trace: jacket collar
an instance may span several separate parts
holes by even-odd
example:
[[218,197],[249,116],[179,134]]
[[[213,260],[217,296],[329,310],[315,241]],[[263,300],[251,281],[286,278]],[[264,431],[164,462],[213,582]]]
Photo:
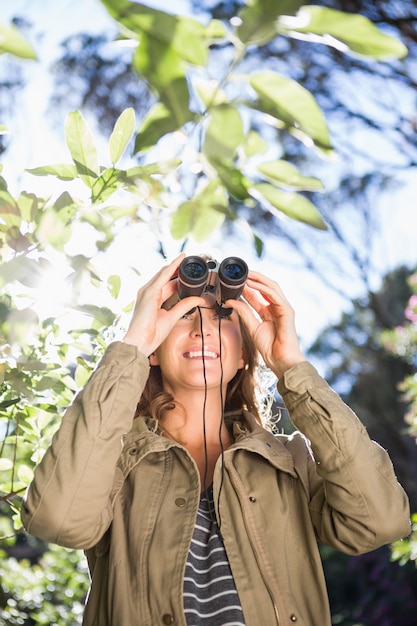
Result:
[[232,424],[233,432],[235,443],[231,446],[230,450],[244,449],[255,453],[263,457],[272,465],[277,469],[284,471],[297,478],[297,473],[294,467],[293,457],[285,445],[289,438],[285,436],[276,436],[259,424],[251,413],[244,409],[239,413],[231,413],[225,415],[225,421]]
[[[226,452],[228,454],[233,454],[242,449],[255,453],[263,457],[277,469],[284,471],[295,477],[297,476],[294,466],[293,457],[285,445],[289,438],[274,435],[259,424],[250,412],[244,409],[240,411],[226,412],[225,417],[226,425],[230,428],[234,438],[234,442]],[[132,466],[148,452],[164,451],[173,446],[179,446],[177,442],[160,436],[158,424],[154,419],[147,417],[139,417],[134,420],[131,430],[123,437],[124,449],[119,464]]]

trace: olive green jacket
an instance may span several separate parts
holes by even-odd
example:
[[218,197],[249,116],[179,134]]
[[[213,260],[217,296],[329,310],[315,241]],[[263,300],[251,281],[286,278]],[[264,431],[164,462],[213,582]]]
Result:
[[[274,436],[259,425],[248,411],[228,417],[235,441],[216,465],[213,486],[218,519],[247,626],[329,626],[330,613],[317,540],[349,554],[360,554],[407,535],[410,529],[408,499],[397,481],[388,454],[369,438],[362,424],[307,361],[288,370],[277,385],[298,431],[291,436]],[[158,434],[154,422],[133,416],[149,371],[148,360],[132,346],[119,342],[111,344],[86,387],[76,397],[36,472],[22,507],[22,519],[28,532],[51,542],[87,551],[92,583],[84,617],[84,626],[155,626],[167,624],[185,626],[182,595],[184,571],[200,498],[200,482],[197,467],[185,447]]]

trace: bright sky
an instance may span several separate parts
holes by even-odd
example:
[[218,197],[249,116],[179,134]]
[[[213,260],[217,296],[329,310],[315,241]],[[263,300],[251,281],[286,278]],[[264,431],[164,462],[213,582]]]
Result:
[[[112,27],[112,21],[98,0],[5,0],[0,0],[2,21],[7,23],[12,16],[22,17],[34,24],[32,43],[39,54],[39,63],[23,62],[22,69],[29,67],[27,87],[9,125],[12,138],[11,146],[3,159],[5,178],[12,183],[16,171],[48,163],[69,161],[69,156],[63,141],[63,132],[51,131],[46,112],[51,85],[46,70],[59,52],[59,43],[65,38],[84,29],[93,34]],[[298,328],[303,341],[308,344],[322,326],[338,318],[343,302],[312,276],[290,268],[286,262],[286,252],[281,243],[274,241],[267,243],[268,255],[259,262],[243,234],[233,240],[227,239],[227,250],[220,235],[207,245],[199,244],[186,250],[190,254],[206,251],[212,253],[220,259],[232,255],[243,256],[253,269],[258,269],[278,280],[297,311]],[[417,263],[415,204],[417,186],[414,173],[404,174],[404,182],[395,197],[387,198],[380,209],[389,217],[383,221],[386,226],[379,241],[379,248],[376,252],[382,268],[394,267],[400,262]],[[152,233],[133,228],[111,250],[111,256],[97,261],[97,265],[105,272],[126,275],[128,266],[141,267],[144,278],[154,273],[162,261],[153,244]],[[36,192],[36,184],[45,185],[45,180],[26,175],[23,180],[16,181],[16,188],[12,192],[29,187]],[[129,276],[124,286],[131,299],[139,285],[136,277]],[[145,3],[168,11],[174,4],[169,0],[154,1]],[[184,14],[187,9],[187,2],[175,1],[175,11]],[[173,256],[178,252],[178,242],[171,242],[167,247],[168,255]],[[52,289],[56,300],[58,285],[62,283],[60,269],[56,278],[56,288]],[[48,285],[43,296],[47,308]],[[356,296],[353,285],[349,285],[352,297]],[[414,228],[404,228],[404,223],[414,224]],[[143,258],[147,268],[143,269]],[[150,242],[149,250],[145,242]]]

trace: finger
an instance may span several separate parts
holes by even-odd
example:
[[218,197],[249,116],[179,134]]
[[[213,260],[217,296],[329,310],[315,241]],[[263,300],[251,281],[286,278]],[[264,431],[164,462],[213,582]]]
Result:
[[161,268],[150,281],[159,286],[162,286],[168,282],[172,278],[173,278],[180,265],[182,261],[185,257],[185,253],[182,253],[179,255],[168,264]]
[[145,284],[141,287],[138,293],[138,301],[146,300],[154,298],[158,305],[167,300],[176,290],[176,281],[173,281],[172,279],[186,254],[182,253],[170,263],[163,267]]
[[176,321],[178,320],[192,309],[197,307],[206,305],[206,301],[203,297],[197,296],[190,296],[180,300],[173,306],[169,309],[168,314]]
[[165,302],[175,293],[177,292],[177,283],[176,281],[171,279],[167,283],[162,286],[162,301]]
[[251,272],[248,277],[247,284],[248,287],[259,292],[267,302],[275,304],[288,304],[288,301],[278,283],[260,273],[255,272]]
[[256,317],[253,310],[247,303],[242,300],[238,300],[230,299],[225,302],[225,306],[233,308],[237,313],[251,334],[253,335],[259,325],[259,321]]

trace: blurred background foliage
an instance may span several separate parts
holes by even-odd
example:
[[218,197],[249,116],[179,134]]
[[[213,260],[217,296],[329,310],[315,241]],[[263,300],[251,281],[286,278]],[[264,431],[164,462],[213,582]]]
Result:
[[[302,272],[312,307],[326,309],[321,330],[305,348],[329,381],[361,417],[373,437],[389,450],[399,477],[417,512],[417,376],[417,261],[389,264],[384,256],[386,239],[395,238],[400,249],[415,231],[412,213],[402,218],[401,193],[416,168],[416,75],[417,10],[412,1],[325,2],[304,6],[299,1],[195,2],[187,16],[121,0],[97,0],[97,11],[105,9],[113,20],[108,31],[96,36],[84,28],[61,43],[61,56],[49,67],[54,86],[48,109],[55,133],[64,131],[68,161],[22,165],[16,182],[0,175],[0,473],[0,624],[80,624],[88,577],[83,554],[40,542],[22,531],[18,512],[24,491],[73,394],[84,384],[118,326],[131,309],[134,293],[124,291],[125,277],[115,260],[128,233],[135,233],[139,265],[146,264],[146,240],[162,255],[208,242],[251,247],[256,258]],[[348,626],[415,625],[417,589],[417,517],[410,538],[362,557],[347,557],[322,546],[334,624]],[[5,167],[13,148],[13,113],[27,80],[27,65],[39,62],[31,24],[18,14],[10,24],[1,24],[0,150]],[[138,278],[139,267],[129,267],[130,276]]]

